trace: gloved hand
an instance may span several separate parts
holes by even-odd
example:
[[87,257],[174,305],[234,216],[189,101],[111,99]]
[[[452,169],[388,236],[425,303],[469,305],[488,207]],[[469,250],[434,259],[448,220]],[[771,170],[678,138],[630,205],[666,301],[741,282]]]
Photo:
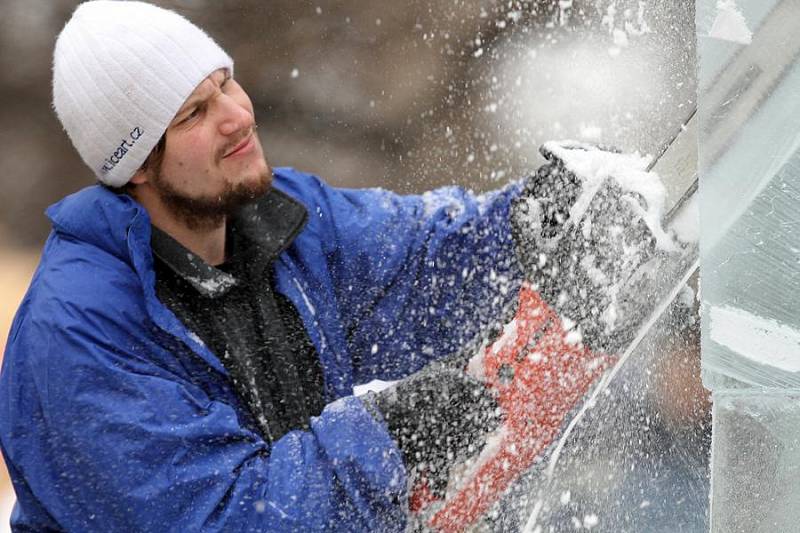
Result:
[[450,466],[458,459],[477,455],[485,444],[486,436],[500,425],[501,416],[492,392],[481,382],[462,371],[450,368],[440,363],[434,363],[380,393],[368,393],[363,399],[369,410],[376,409],[387,425],[390,433],[400,449],[408,472],[422,475],[433,493],[440,492],[446,487]]
[[576,144],[548,144],[539,151],[549,160],[530,178],[523,192],[512,207],[511,220],[518,257],[526,278],[542,297],[564,320],[574,323],[583,341],[596,351],[614,350],[609,344],[610,335],[623,325],[620,320],[626,303],[617,299],[620,288],[628,284],[642,265],[655,253],[656,241],[646,219],[647,203],[642,195],[629,188],[623,188],[615,177],[579,176],[569,168],[563,158],[573,157],[581,164],[589,169],[593,158],[602,165],[614,167],[614,157],[623,158],[618,152],[590,145]]

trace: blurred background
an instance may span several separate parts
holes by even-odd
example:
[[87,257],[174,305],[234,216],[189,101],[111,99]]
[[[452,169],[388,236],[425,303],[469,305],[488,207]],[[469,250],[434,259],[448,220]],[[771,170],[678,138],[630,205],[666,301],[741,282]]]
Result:
[[[263,146],[273,166],[289,165],[317,174],[336,185],[350,187],[377,186],[409,193],[455,183],[482,192],[533,172],[541,162],[538,145],[550,139],[579,139],[657,156],[696,107],[694,3],[683,0],[337,0],[174,0],[152,2],[179,12],[208,31],[236,61],[236,76],[254,101]],[[56,36],[79,2],[74,0],[0,0],[0,187],[0,227],[1,347],[17,306],[27,286],[49,227],[43,209],[67,194],[95,182],[90,170],[82,164],[51,109],[51,56]],[[0,481],[5,493],[0,527],[5,527],[13,499],[7,477]]]

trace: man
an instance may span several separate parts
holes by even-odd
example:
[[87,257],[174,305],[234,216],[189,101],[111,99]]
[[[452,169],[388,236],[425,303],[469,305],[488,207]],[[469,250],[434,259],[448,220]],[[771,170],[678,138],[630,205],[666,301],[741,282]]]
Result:
[[[252,103],[233,77],[233,61],[206,34],[177,14],[140,2],[94,1],[80,5],[60,35],[54,51],[54,108],[77,150],[101,183],[69,196],[46,211],[54,226],[36,273],[12,327],[0,377],[0,444],[19,499],[11,517],[14,530],[402,531],[406,522],[409,478],[421,475],[440,487],[454,458],[477,450],[498,421],[489,392],[454,366],[436,365],[405,379],[431,362],[456,352],[504,314],[522,278],[515,255],[509,214],[522,183],[477,198],[455,187],[419,196],[399,196],[381,190],[341,190],[293,169],[270,169],[256,133]],[[352,397],[353,385],[376,379],[403,381],[391,390],[364,398]]]

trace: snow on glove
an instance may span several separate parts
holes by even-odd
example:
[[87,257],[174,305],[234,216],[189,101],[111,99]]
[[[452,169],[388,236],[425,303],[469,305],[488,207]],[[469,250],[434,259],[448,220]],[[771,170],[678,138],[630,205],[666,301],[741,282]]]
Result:
[[547,143],[539,150],[549,160],[529,180],[523,192],[512,208],[511,220],[518,256],[526,278],[565,323],[565,327],[594,350],[610,352],[616,347],[611,344],[611,335],[623,327],[625,313],[631,313],[620,293],[622,285],[631,285],[641,268],[655,253],[659,223],[650,204],[658,200],[660,182],[645,171],[648,159],[580,143]]
[[456,460],[476,455],[484,447],[486,436],[500,425],[501,419],[493,393],[481,382],[463,372],[434,362],[419,372],[376,394],[368,394],[365,400],[367,406],[376,408],[384,419],[392,436],[403,454],[405,465],[410,472],[424,476],[431,491],[442,491],[446,485],[450,467]]

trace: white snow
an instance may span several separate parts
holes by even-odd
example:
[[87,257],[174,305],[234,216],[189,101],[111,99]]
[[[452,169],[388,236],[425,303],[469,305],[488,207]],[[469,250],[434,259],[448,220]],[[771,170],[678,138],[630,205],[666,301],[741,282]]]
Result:
[[744,357],[758,363],[791,372],[800,372],[800,331],[777,321],[755,315],[747,311],[730,306],[718,307],[710,307],[710,338],[715,342],[730,349]]
[[752,31],[748,28],[747,21],[737,6],[735,0],[718,0],[717,5],[717,13],[709,33],[709,37],[742,44],[747,45],[751,44],[753,35]]
[[599,522],[599,517],[595,514],[586,514],[583,519],[583,527],[586,529],[590,529],[595,526],[597,526]]
[[396,383],[396,381],[391,381],[373,380],[365,384],[357,385],[353,387],[353,392],[354,396],[360,396],[369,392],[379,392],[386,389],[390,387]]
[[[577,141],[545,142],[545,148],[564,161],[567,168],[583,180],[581,194],[570,210],[570,219],[581,220],[591,201],[606,179],[612,178],[623,190],[640,194],[647,203],[647,211],[640,213],[642,218],[655,238],[660,249],[667,251],[675,251],[676,247],[671,237],[664,232],[661,223],[666,195],[666,189],[657,174],[646,171],[653,159],[649,156],[642,156],[638,152],[622,154],[599,149],[595,146]],[[631,199],[631,204],[635,212],[640,210],[638,202]]]
[[600,140],[603,134],[603,129],[597,125],[589,124],[583,124],[580,128],[580,136],[585,139],[590,140]]
[[499,353],[500,351],[516,341],[518,334],[518,321],[514,319],[503,326],[503,332],[501,336],[492,346],[492,353],[495,354]]
[[670,227],[678,240],[684,243],[694,243],[699,242],[700,235],[699,212],[699,205],[698,196],[700,195],[695,194],[686,203],[677,214]]
[[573,0],[559,0],[558,4],[559,6],[559,14],[558,12],[559,24],[561,26],[565,26],[568,21],[568,15],[569,11],[573,8]]
[[617,303],[616,294],[613,294],[611,302],[601,315],[601,320],[605,327],[605,332],[608,333],[614,330],[616,326],[617,320],[619,319],[619,315],[617,307]]
[[421,196],[423,203],[423,217],[428,218],[441,209],[445,209],[452,219],[457,219],[467,210],[462,196],[458,189],[451,187],[446,187],[425,192]]
[[582,334],[579,328],[571,330],[564,336],[564,341],[568,344],[577,346],[581,344],[583,339]]
[[625,47],[629,46],[629,42],[627,33],[623,30],[619,29],[614,29],[612,33],[613,41],[616,46],[621,47]]
[[187,276],[187,280],[195,284],[200,286],[205,290],[211,293],[214,293],[226,289],[234,284],[235,282],[232,277],[222,276],[217,276],[216,278],[210,279],[200,278],[191,276]]

